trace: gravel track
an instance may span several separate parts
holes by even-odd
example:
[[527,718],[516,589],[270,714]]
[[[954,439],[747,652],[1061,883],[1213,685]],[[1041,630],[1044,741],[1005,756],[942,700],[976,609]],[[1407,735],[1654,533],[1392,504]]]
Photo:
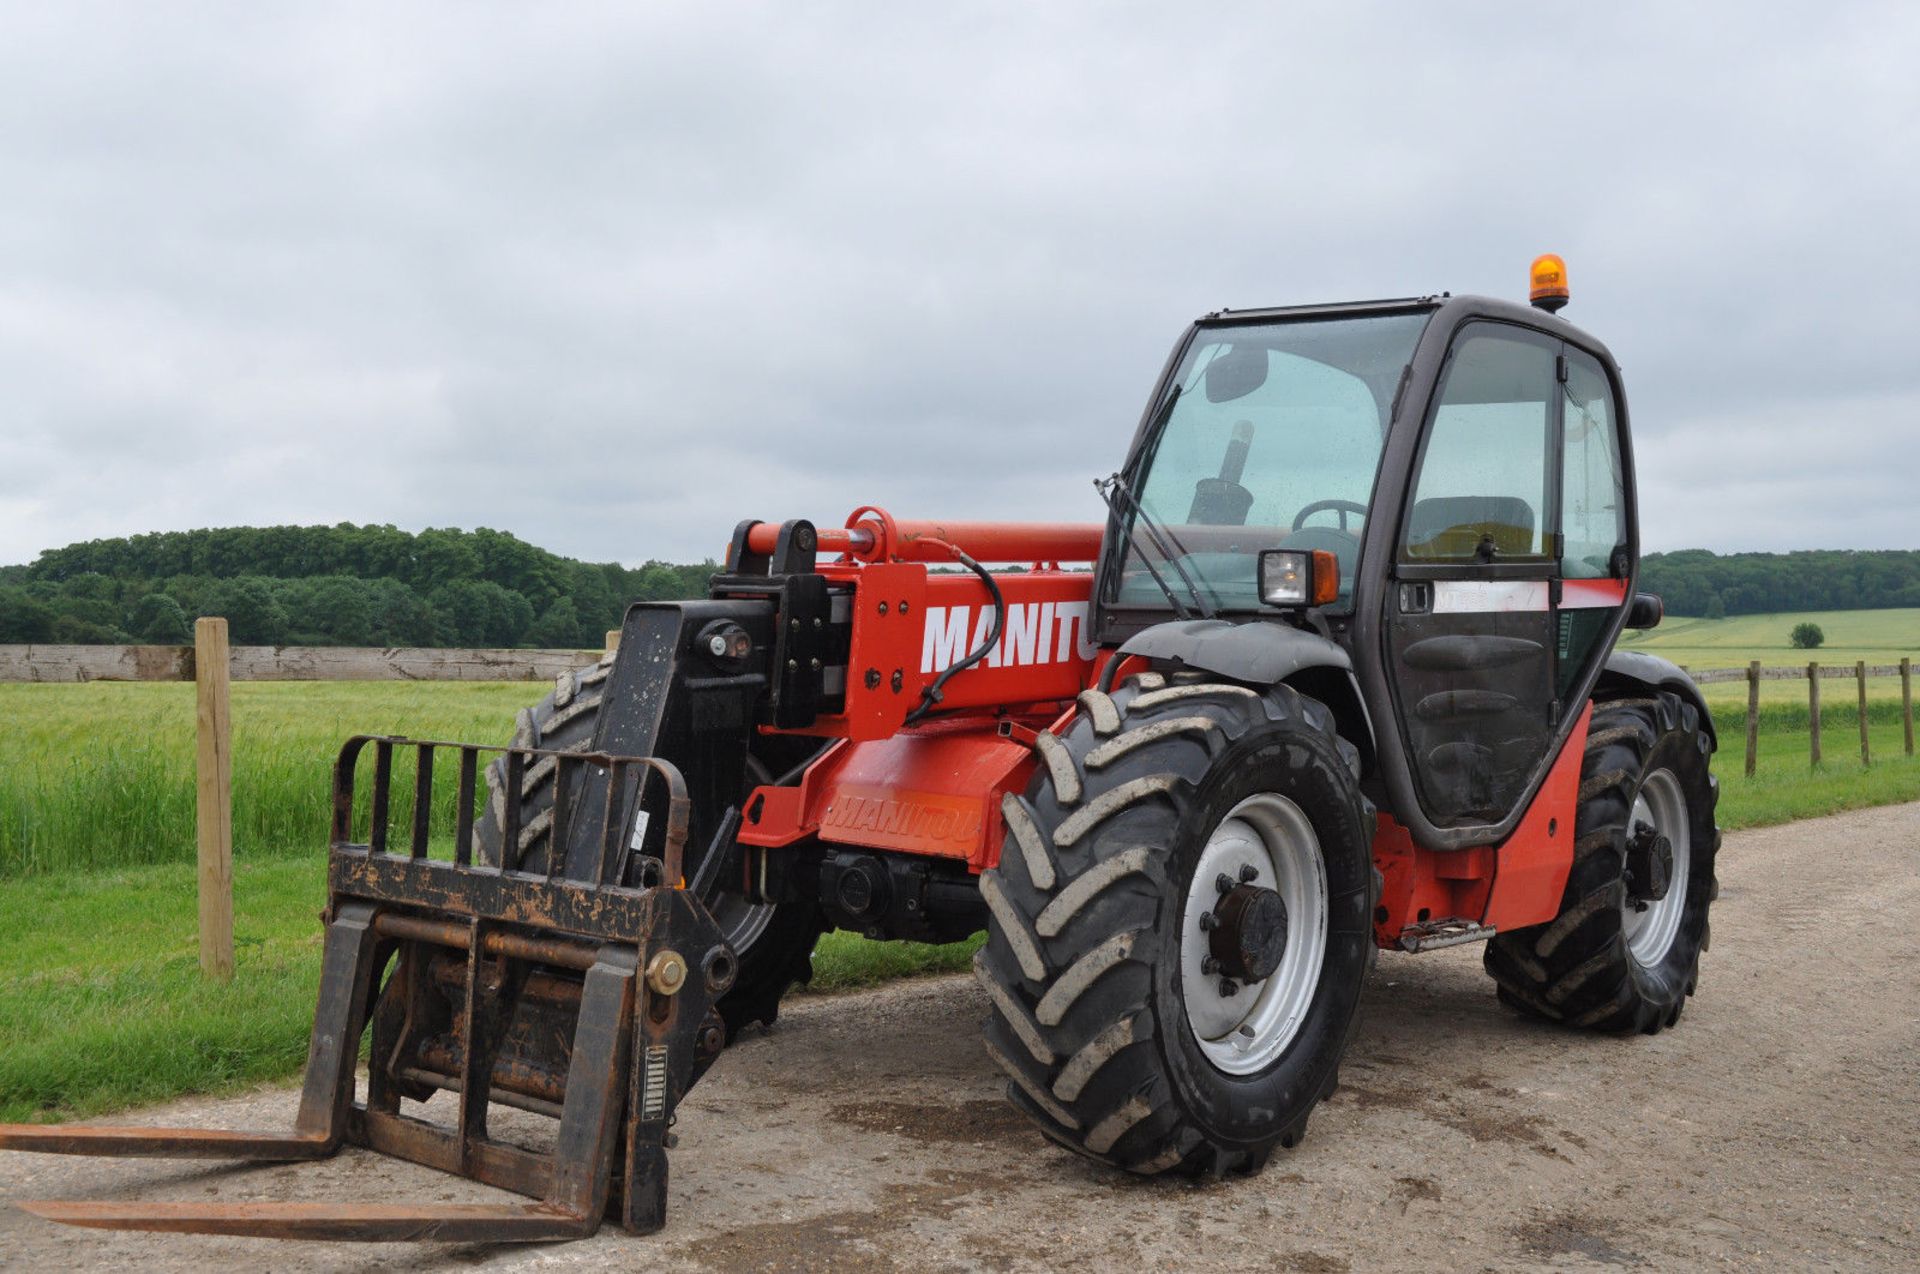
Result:
[[[792,1003],[774,1032],[742,1040],[682,1106],[667,1231],[637,1239],[610,1226],[587,1242],[539,1247],[311,1244],[68,1230],[0,1206],[0,1265],[12,1268],[396,1270],[470,1267],[693,1270],[1246,1268],[1303,1270],[1749,1267],[1912,1269],[1920,1265],[1920,950],[1912,918],[1920,906],[1920,803],[1728,835],[1702,987],[1675,1031],[1628,1039],[1581,1036],[1524,1021],[1497,1004],[1476,949],[1380,958],[1338,1091],[1315,1115],[1305,1143],[1249,1182],[1141,1182],[1082,1161],[1042,1140],[999,1097],[1005,1081],[976,1043],[986,998],[967,978],[944,978]],[[33,1197],[485,1201],[507,1195],[352,1149],[318,1166],[216,1166],[0,1154],[0,1202]],[[135,1113],[132,1122],[271,1128],[291,1122],[295,1092],[276,1087],[230,1099],[185,1101]]]

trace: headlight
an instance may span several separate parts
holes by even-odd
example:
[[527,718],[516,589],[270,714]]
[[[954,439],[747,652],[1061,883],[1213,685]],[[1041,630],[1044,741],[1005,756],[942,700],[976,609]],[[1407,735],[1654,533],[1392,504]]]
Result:
[[1265,604],[1276,607],[1301,607],[1326,604],[1338,598],[1339,568],[1336,556],[1329,551],[1265,550],[1259,556],[1259,578],[1261,599]]

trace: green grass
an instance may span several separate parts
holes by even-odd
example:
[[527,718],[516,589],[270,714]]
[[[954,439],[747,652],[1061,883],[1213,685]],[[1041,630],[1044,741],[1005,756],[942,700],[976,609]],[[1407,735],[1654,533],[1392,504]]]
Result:
[[[194,691],[191,685],[92,683],[77,685],[0,685],[0,812],[0,877],[190,861],[194,854]],[[331,766],[342,742],[354,733],[386,733],[487,743],[505,743],[516,711],[543,693],[536,683],[242,683],[232,690],[234,847],[241,860],[284,854],[320,855],[326,842]]]
[[[1655,629],[1625,634],[1620,647],[1657,654],[1693,670],[1742,667],[1757,659],[1765,666],[1802,666],[1814,659],[1824,665],[1850,665],[1862,659],[1870,664],[1894,664],[1901,656],[1920,657],[1920,608],[1755,615],[1716,620],[1669,616]],[[1825,645],[1810,651],[1794,649],[1789,642],[1790,631],[1800,622],[1813,622],[1825,632]]]
[[319,908],[324,903],[324,857],[237,864],[235,874],[236,977],[228,985],[207,981],[198,968],[194,868],[186,863],[0,881],[0,1047],[0,1122],[84,1115],[193,1092],[219,1091],[296,1073],[304,1063],[318,978],[320,950]]

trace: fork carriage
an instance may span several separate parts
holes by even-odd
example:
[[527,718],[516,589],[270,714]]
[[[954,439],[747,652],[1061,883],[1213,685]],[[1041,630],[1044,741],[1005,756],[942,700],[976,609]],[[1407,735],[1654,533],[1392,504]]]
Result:
[[[336,763],[322,978],[299,1113],[291,1133],[123,1127],[3,1127],[0,1148],[92,1155],[292,1161],[324,1158],[348,1142],[536,1198],[528,1205],[36,1202],[22,1205],[47,1218],[80,1225],[274,1237],[370,1240],[533,1241],[585,1236],[611,1215],[638,1233],[664,1224],[670,1135],[676,1103],[725,1044],[714,1000],[732,984],[736,957],[693,892],[681,886],[689,816],[685,783],[677,767],[660,759],[357,736],[345,744]],[[482,753],[505,755],[507,812],[499,864],[473,861],[476,775]],[[552,758],[556,800],[546,862],[519,862],[518,798],[527,770]],[[537,1153],[489,1136],[490,1102],[556,1119],[554,1149]],[[436,837],[433,778],[437,756],[457,756],[458,778],[451,861],[428,856]],[[416,756],[407,836],[391,844],[388,829],[395,753]],[[356,769],[370,743],[373,771],[365,841],[355,841]],[[455,1121],[443,1126],[402,1109],[445,1090],[458,1096]],[[356,1061],[371,1034],[364,1100],[356,1093]],[[595,864],[581,879],[561,874],[569,861]]]

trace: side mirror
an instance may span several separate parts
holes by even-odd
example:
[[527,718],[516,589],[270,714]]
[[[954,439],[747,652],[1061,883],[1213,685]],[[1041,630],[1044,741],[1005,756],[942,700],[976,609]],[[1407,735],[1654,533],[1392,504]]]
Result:
[[1258,564],[1260,595],[1266,605],[1281,608],[1294,608],[1323,605],[1336,600],[1339,589],[1339,565],[1335,554],[1326,550],[1307,551],[1275,549],[1260,552]]
[[1664,606],[1661,598],[1657,595],[1646,593],[1637,593],[1630,604],[1625,624],[1626,628],[1639,629],[1651,629],[1659,626],[1664,614]]

